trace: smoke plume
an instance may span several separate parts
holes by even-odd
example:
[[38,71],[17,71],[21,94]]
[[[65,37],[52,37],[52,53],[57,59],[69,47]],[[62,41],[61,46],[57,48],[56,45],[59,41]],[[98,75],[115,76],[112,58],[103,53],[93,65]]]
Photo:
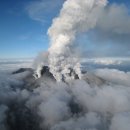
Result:
[[82,32],[86,32],[94,28],[99,17],[102,9],[104,8],[108,1],[104,0],[67,0],[63,5],[63,7],[60,12],[59,16],[53,20],[52,26],[49,28],[48,33],[50,37],[51,46],[50,47],[48,51],[49,51],[49,64],[51,71],[57,80],[57,81],[61,81],[62,77],[62,74],[65,75],[68,73],[69,69],[69,67],[74,68],[75,68],[76,71],[78,61],[76,57],[71,57],[73,56],[72,51],[73,46],[77,35]]

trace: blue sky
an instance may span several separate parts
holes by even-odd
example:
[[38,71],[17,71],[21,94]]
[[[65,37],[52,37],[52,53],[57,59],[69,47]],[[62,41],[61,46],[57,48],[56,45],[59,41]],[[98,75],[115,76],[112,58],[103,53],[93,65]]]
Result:
[[[0,18],[1,16],[0,23],[0,58],[19,58],[30,57],[34,57],[40,52],[46,50],[49,46],[49,42],[48,37],[46,33],[48,28],[51,24],[52,20],[58,13],[63,4],[64,0],[1,0],[0,3]],[[114,2],[118,3],[122,3],[123,2],[129,9],[130,1],[128,0],[110,0],[110,3],[114,3]],[[91,49],[93,45],[88,44],[88,49],[90,45],[90,49]],[[84,43],[85,39],[83,39]]]

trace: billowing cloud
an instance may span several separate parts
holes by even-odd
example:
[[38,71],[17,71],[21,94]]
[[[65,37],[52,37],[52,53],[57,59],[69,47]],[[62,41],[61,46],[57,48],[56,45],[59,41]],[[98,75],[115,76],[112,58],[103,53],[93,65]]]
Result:
[[[1,130],[6,130],[9,128],[12,130],[12,128],[19,128],[24,129],[26,128],[36,130],[41,130],[45,129],[52,130],[62,130],[60,129],[69,130],[76,129],[81,130],[85,129],[90,130],[125,130],[129,130],[129,121],[130,105],[129,101],[130,97],[130,81],[129,83],[130,76],[130,72],[125,73],[125,72],[114,69],[98,69],[90,74],[90,72],[85,74],[83,79],[79,80],[73,80],[66,82],[55,82],[49,77],[42,77],[38,79],[33,79],[29,73],[24,72],[13,75],[5,73],[1,73],[0,78],[0,126]],[[48,54],[43,52],[43,57],[47,58]],[[38,56],[37,63],[42,59]],[[26,78],[26,82],[22,80]],[[37,87],[34,85],[37,84]]]
[[[96,25],[92,28],[91,28],[89,32],[85,33],[84,34],[85,38],[84,40],[82,36],[80,39],[78,35],[77,37],[78,38],[74,41],[79,43],[82,48],[83,55],[86,55],[90,57],[110,56],[130,56],[130,51],[129,53],[130,45],[129,43],[130,39],[129,37],[130,33],[130,18],[129,11],[128,7],[124,4],[113,3],[109,3],[104,9],[101,14],[93,13],[93,16],[96,18],[95,16],[99,16],[98,20],[96,20]],[[40,0],[38,1],[34,1],[30,3],[26,6],[26,10],[29,16],[34,20],[44,23],[48,21],[50,23],[52,19],[56,16],[57,16],[58,12],[62,6],[64,0],[52,0],[54,1],[48,0]],[[87,23],[84,22],[83,24],[79,25],[79,28],[85,28]],[[94,20],[90,22],[94,24]],[[62,23],[66,22],[64,20]],[[100,5],[102,2],[101,0]],[[86,14],[86,12],[83,13]]]
[[124,112],[122,113],[118,113],[113,117],[111,127],[110,125],[110,130],[124,130],[122,129],[126,130],[129,130],[130,126],[130,113],[128,112]]

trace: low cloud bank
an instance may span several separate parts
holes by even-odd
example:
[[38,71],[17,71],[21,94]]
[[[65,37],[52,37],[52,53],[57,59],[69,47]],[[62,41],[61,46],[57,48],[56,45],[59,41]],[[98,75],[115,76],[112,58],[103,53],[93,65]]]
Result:
[[17,129],[21,130],[25,129],[38,130],[42,130],[46,129],[51,130],[62,130],[60,129],[69,130],[73,129],[78,130],[118,130],[129,130],[130,118],[129,119],[130,111],[130,102],[129,104],[130,94],[129,96],[130,90],[129,73],[122,72],[118,70],[102,69],[95,71],[95,75],[99,76],[104,82],[100,85],[96,82],[91,85],[91,80],[86,80],[85,78],[81,80],[72,80],[67,83],[61,82],[54,82],[50,79],[43,77],[37,80],[39,87],[35,88],[34,89],[33,84],[27,88],[27,85],[22,78],[30,75],[28,73],[24,73],[13,75],[8,75],[6,74],[1,76],[0,85],[0,126],[1,130],[13,130]]
[[130,77],[130,72],[125,72],[114,69],[97,69],[95,72],[96,75],[103,78],[103,79],[107,80],[116,84],[128,86],[129,88],[130,84],[130,79],[129,81]]
[[0,72],[5,72],[3,73],[8,72],[10,72],[17,69],[22,68],[26,68],[24,67],[28,68],[26,67],[30,68],[32,65],[34,59],[32,58],[22,58],[24,59],[20,58],[18,59],[16,58],[12,59],[0,59]]

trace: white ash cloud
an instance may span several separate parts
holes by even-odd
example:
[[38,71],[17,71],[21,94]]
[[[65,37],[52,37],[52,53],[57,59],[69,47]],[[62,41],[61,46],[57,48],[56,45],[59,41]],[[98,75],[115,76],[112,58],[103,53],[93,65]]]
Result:
[[39,53],[37,57],[35,59],[33,65],[33,67],[36,71],[35,72],[37,75],[39,79],[41,77],[41,73],[40,72],[42,68],[42,66],[48,66],[48,57],[49,53],[47,52],[43,52]]
[[[62,77],[62,75],[66,75],[69,71],[68,67],[69,68],[73,68],[75,66],[76,70],[79,66],[75,63],[78,63],[80,58],[79,57],[78,53],[73,53],[76,51],[74,51],[76,44],[77,36],[83,34],[81,33],[86,34],[89,39],[90,36],[90,41],[92,40],[92,44],[96,45],[95,46],[94,50],[90,50],[90,54],[86,53],[90,56],[91,54],[96,56],[101,55],[113,56],[114,55],[129,55],[129,47],[128,42],[130,29],[128,28],[130,19],[127,7],[125,5],[113,4],[107,4],[106,0],[81,1],[75,0],[77,1],[70,0],[72,1],[65,1],[58,17],[53,19],[53,22],[51,26],[48,31],[48,33],[50,37],[50,47],[48,51],[48,62],[51,69],[51,71],[57,80],[57,81],[61,81]],[[88,48],[84,44],[82,48],[87,50],[88,49],[89,49],[89,46],[86,42],[86,45],[88,45]],[[98,49],[99,44],[97,43],[101,44],[103,49]],[[122,43],[124,40],[125,44],[116,44],[118,41],[118,43]],[[88,33],[92,31],[92,32],[95,32],[91,34]],[[120,53],[121,50],[124,53]],[[95,40],[94,42],[93,40],[94,38]],[[107,51],[110,50],[111,48],[111,51]],[[113,61],[108,60],[111,62]],[[103,62],[104,64],[104,61],[100,61]],[[106,43],[103,42],[106,41]],[[125,35],[125,40],[124,38]]]
[[[79,33],[84,32],[86,32],[94,28],[95,27],[101,12],[107,3],[107,1],[105,0],[86,0],[82,1],[78,0],[67,0],[63,5],[63,7],[60,12],[59,16],[53,20],[52,26],[49,28],[48,33],[50,37],[51,43],[50,42],[51,45],[48,51],[49,53],[49,64],[51,71],[55,77],[58,81],[61,81],[62,73],[64,74],[66,73],[65,69],[69,71],[68,68],[71,67],[75,66],[75,64],[79,61],[73,61],[72,56],[72,51],[76,37]],[[71,58],[71,60],[67,60],[70,58]]]

